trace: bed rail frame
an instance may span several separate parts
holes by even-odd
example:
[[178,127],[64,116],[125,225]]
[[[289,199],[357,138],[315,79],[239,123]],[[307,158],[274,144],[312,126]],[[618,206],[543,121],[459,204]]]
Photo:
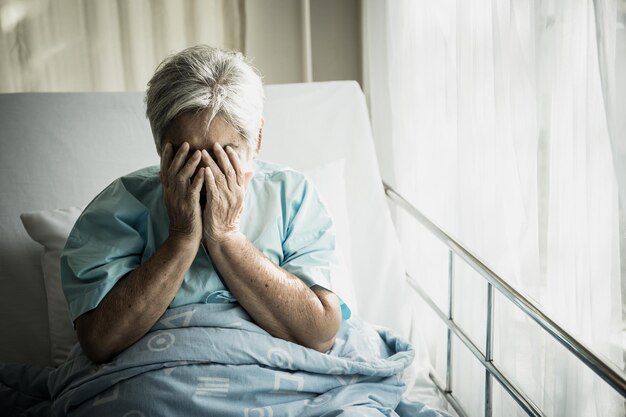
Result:
[[[493,361],[493,342],[494,322],[493,317],[494,289],[496,289],[600,377],[626,399],[626,376],[622,370],[604,359],[580,342],[554,322],[534,303],[513,288],[479,259],[426,217],[388,184],[383,182],[385,193],[392,202],[406,211],[448,247],[448,310],[445,314],[423,289],[414,278],[407,274],[406,279],[411,288],[415,290],[447,326],[447,347],[445,384],[431,371],[430,378],[458,414],[462,417],[469,416],[452,393],[452,332],[463,343],[485,368],[485,394],[484,405],[485,417],[492,417],[492,386],[494,377],[508,393],[529,416],[545,416],[541,409],[517,386],[511,381]],[[487,283],[486,342],[484,355],[480,350],[454,321],[453,303],[454,299],[453,288],[455,256],[459,258],[473,268]]]

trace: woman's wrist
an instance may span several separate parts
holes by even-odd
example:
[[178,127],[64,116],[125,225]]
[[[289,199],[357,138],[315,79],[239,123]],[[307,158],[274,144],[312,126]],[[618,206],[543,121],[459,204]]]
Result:
[[192,251],[194,258],[201,241],[198,238],[190,236],[186,234],[174,233],[170,233],[164,244],[166,246],[171,250],[178,253],[184,253]]
[[236,248],[241,246],[243,240],[244,241],[248,239],[239,230],[223,233],[216,237],[205,236],[203,240],[205,246],[209,253],[214,253],[218,251],[228,250],[230,248]]

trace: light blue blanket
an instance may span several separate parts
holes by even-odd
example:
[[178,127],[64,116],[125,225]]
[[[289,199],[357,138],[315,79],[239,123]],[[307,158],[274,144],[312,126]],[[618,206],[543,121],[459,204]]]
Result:
[[[38,370],[5,366],[0,371],[0,401],[14,401],[14,407],[29,410],[29,415],[138,417],[143,416],[227,416],[250,417],[295,416],[398,416],[425,417],[448,416],[418,403],[400,401],[406,388],[401,378],[402,373],[413,360],[414,352],[408,343],[384,329],[376,329],[354,317],[343,323],[333,348],[326,355],[273,337],[251,321],[245,311],[236,304],[196,304],[168,310],[148,334],[109,363],[97,366],[88,360],[77,345],[64,365],[56,369]],[[40,387],[44,381],[47,386],[47,393]]]

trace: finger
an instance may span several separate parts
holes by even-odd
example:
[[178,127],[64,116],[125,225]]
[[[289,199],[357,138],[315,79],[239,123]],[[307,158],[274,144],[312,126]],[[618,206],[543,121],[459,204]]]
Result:
[[204,169],[200,169],[195,175],[191,185],[189,189],[192,195],[196,196],[199,195],[201,189],[204,182],[205,175],[204,173]]
[[162,178],[163,178],[169,167],[171,163],[172,159],[172,146],[170,142],[167,142],[163,150],[161,157],[161,162],[160,171]]
[[182,182],[186,181],[192,177],[200,161],[200,157],[201,153],[199,150],[196,150],[187,161],[181,170],[177,173],[177,181]]
[[237,182],[235,171],[231,163],[227,154],[219,143],[215,143],[213,147],[215,156],[221,171],[224,175],[227,181],[229,189],[233,190]]
[[224,175],[219,167],[213,158],[204,150],[202,151],[205,155],[204,161],[205,160],[208,167],[211,171],[215,184],[219,187],[228,187],[226,183],[226,179]]
[[234,150],[231,146],[226,146],[225,150],[229,158],[231,164],[235,171],[236,181],[239,186],[243,185],[243,174],[238,154]]
[[211,157],[207,151],[203,149],[201,152],[201,157],[204,167],[208,167],[212,158]]
[[203,169],[204,173],[204,182],[208,200],[218,193],[218,189],[213,172],[209,167]]
[[175,177],[180,170],[184,163],[188,153],[189,149],[189,144],[185,141],[180,147],[176,153],[170,166],[169,167],[169,171],[170,175]]

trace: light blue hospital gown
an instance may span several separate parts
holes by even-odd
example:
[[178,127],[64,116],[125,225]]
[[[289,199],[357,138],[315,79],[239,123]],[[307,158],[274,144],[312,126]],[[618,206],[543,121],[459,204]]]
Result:
[[[80,216],[69,236],[61,260],[61,273],[62,285],[73,321],[84,313],[96,307],[119,279],[148,260],[167,238],[169,221],[163,198],[158,166],[152,166],[135,172],[114,181],[91,202]],[[301,279],[310,287],[316,285],[332,290],[331,283],[336,273],[335,238],[330,217],[316,190],[304,175],[293,170],[256,159],[254,163],[255,174],[246,193],[244,210],[240,220],[240,230],[270,260]],[[195,258],[170,306],[174,307],[196,303],[215,303],[236,301],[216,271],[204,247],[200,246]],[[342,301],[342,315],[345,320],[350,317],[350,309]]]

